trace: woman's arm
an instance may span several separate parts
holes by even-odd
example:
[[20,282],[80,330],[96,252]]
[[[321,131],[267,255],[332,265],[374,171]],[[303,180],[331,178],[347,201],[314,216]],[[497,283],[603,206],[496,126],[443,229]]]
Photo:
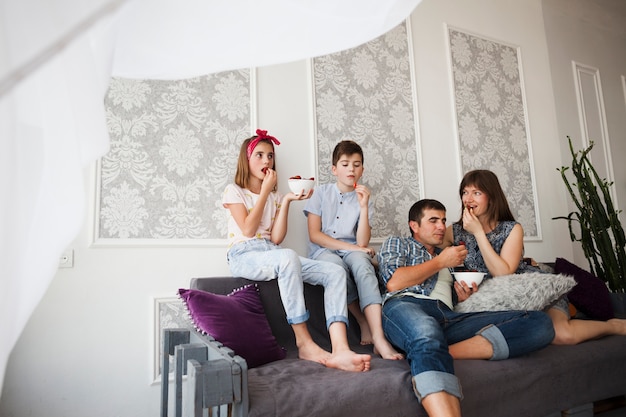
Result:
[[523,229],[520,224],[516,224],[505,241],[501,250],[500,255],[495,251],[488,240],[484,232],[480,233],[474,235],[476,239],[481,254],[490,274],[495,277],[515,273],[523,254]]

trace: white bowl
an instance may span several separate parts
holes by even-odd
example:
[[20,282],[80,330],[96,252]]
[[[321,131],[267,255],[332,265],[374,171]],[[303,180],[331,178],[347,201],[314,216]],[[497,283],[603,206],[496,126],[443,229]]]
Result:
[[474,282],[478,285],[480,285],[484,278],[486,274],[482,272],[452,272],[456,280],[460,282],[466,282],[468,286],[472,286]]
[[315,183],[315,179],[308,178],[294,179],[290,178],[288,181],[289,188],[294,194],[298,196],[304,190],[305,195],[314,187]]

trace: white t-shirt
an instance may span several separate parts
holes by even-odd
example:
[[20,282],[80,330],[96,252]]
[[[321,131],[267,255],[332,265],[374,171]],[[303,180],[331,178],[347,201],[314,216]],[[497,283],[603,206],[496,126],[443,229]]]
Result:
[[[260,223],[254,237],[248,237],[244,236],[241,230],[232,216],[229,209],[228,228],[228,245],[229,247],[237,243],[256,238],[260,238],[270,240],[271,236],[271,232],[277,212],[280,208],[280,204],[282,197],[278,191],[273,191],[268,196]],[[228,184],[225,189],[223,195],[222,203],[225,208],[227,204],[244,204],[249,213],[259,199],[259,195],[251,192],[250,190],[242,188],[235,184]]]

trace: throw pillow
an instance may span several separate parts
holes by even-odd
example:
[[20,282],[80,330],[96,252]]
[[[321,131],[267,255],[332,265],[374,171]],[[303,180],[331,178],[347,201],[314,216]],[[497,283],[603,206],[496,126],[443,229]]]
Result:
[[185,305],[197,330],[214,338],[246,360],[249,368],[253,368],[267,363],[285,358],[286,354],[285,350],[278,345],[265,315],[256,284],[251,284],[235,290],[227,295],[219,295],[204,291],[191,289],[179,289],[179,294]]
[[576,287],[568,294],[568,300],[581,312],[586,316],[593,319],[602,320],[607,320],[615,317],[613,307],[608,288],[604,282],[589,272],[562,258],[557,258],[555,264],[555,272],[561,274],[573,276],[577,283]]
[[459,303],[455,306],[455,311],[460,312],[495,311],[518,310],[541,310],[569,291],[577,284],[571,276],[556,274],[550,274],[535,272],[514,274],[487,279],[479,286],[479,290],[463,302]]

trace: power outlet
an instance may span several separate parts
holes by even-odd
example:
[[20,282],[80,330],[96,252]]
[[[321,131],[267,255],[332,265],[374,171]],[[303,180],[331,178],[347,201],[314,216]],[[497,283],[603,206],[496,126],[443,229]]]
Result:
[[73,266],[73,249],[69,249],[69,250],[64,251],[60,258],[59,263],[59,268],[72,268]]

